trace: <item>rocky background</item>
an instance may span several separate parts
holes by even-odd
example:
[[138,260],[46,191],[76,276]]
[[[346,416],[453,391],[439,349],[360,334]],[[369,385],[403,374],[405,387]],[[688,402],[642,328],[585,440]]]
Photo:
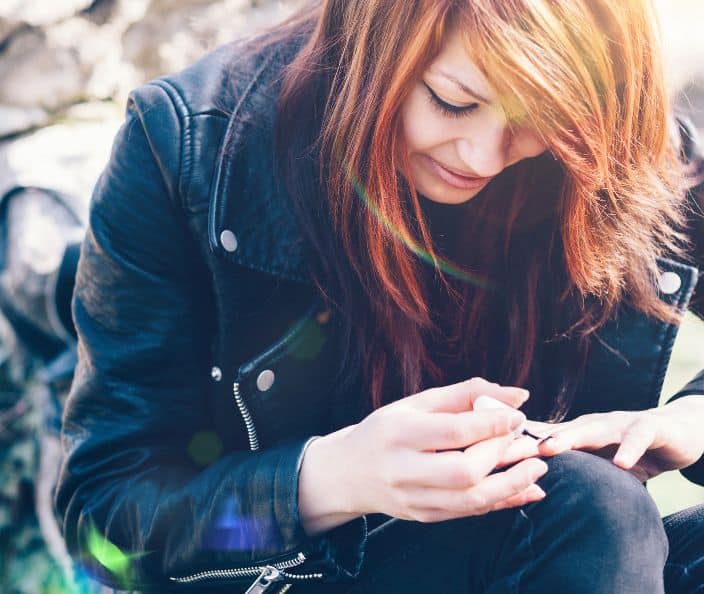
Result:
[[106,161],[112,138],[122,119],[127,93],[136,86],[156,76],[183,68],[211,49],[236,37],[273,23],[289,14],[295,6],[295,2],[271,0],[0,0],[0,191],[0,195],[15,183],[47,185],[82,196],[89,194],[100,170]]
[[[0,196],[14,184],[45,185],[87,198],[107,157],[113,135],[121,121],[128,91],[153,77],[183,68],[209,50],[242,34],[249,34],[286,16],[296,7],[296,0],[0,0]],[[701,77],[704,61],[704,4],[699,0],[656,0],[661,13],[671,87],[679,91],[679,102],[689,105],[697,122],[704,128],[704,84]]]

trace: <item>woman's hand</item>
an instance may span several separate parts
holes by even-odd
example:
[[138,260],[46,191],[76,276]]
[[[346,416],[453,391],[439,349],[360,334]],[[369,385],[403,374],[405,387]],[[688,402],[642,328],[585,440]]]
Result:
[[[541,442],[534,442],[533,446],[541,456],[552,456],[569,449],[585,450],[610,459],[618,466],[630,472],[642,482],[663,472],[687,467],[697,461],[704,452],[704,432],[701,427],[704,420],[704,397],[695,395],[681,398],[661,407],[640,411],[621,411],[587,414],[568,422],[555,424],[528,422],[529,430],[539,435],[552,437]],[[524,451],[531,451],[525,437],[520,442],[525,442]]]
[[540,499],[546,494],[534,482],[547,471],[547,463],[537,458],[522,460],[507,470],[493,473],[514,439],[510,432],[526,418],[516,409],[472,411],[473,400],[483,393],[517,408],[528,398],[528,392],[519,388],[503,387],[476,377],[467,381],[427,390],[401,399],[376,410],[356,425],[344,428],[337,436],[337,477],[347,495],[347,510],[358,514],[381,513],[403,519],[431,522],[486,513],[494,510],[522,505]]

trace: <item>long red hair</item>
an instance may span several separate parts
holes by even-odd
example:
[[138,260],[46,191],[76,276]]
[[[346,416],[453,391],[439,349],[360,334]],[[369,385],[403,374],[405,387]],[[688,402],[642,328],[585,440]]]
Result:
[[[681,167],[670,139],[669,101],[663,74],[656,17],[651,0],[324,0],[312,3],[276,30],[273,37],[298,37],[302,46],[283,73],[277,125],[277,153],[283,185],[293,200],[310,242],[316,280],[323,293],[348,322],[350,355],[363,375],[373,408],[428,386],[455,379],[428,346],[432,337],[447,341],[459,372],[532,389],[531,415],[558,420],[566,412],[593,335],[625,300],[649,316],[677,324],[681,315],[657,295],[658,256],[684,254],[685,195]],[[451,29],[464,32],[470,56],[498,92],[511,122],[531,125],[549,146],[547,153],[510,166],[466,206],[464,249],[456,261],[445,267],[426,222],[405,158],[400,107],[413,85],[440,50]],[[564,382],[553,389],[540,384],[546,367],[564,365]],[[432,281],[437,278],[446,304],[440,314],[429,306]]]

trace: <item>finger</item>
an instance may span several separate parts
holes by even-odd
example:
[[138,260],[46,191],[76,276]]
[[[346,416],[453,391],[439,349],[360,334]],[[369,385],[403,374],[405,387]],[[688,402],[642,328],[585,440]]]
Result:
[[479,515],[490,512],[495,505],[502,501],[519,494],[531,485],[547,471],[547,464],[539,459],[529,459],[518,464],[505,471],[489,475],[477,485],[468,489],[457,489],[451,490],[428,487],[411,489],[408,494],[411,508],[437,508],[445,510],[450,514],[465,515]]
[[415,449],[430,451],[463,448],[489,438],[506,435],[519,426],[526,419],[522,412],[513,409],[493,409],[481,411],[472,411],[457,413],[440,413],[409,415],[402,432],[398,439],[398,443],[411,446]]
[[622,441],[613,459],[613,463],[624,469],[631,469],[641,458],[654,442],[656,435],[656,427],[652,422],[645,418],[640,418],[629,426],[626,430],[623,436]]
[[598,421],[576,424],[554,432],[551,437],[541,442],[540,447],[541,454],[551,456],[569,449],[599,449],[611,444],[620,443],[624,429],[623,418],[616,415],[612,417],[608,415],[602,415]]
[[636,478],[639,482],[644,483],[655,475],[649,474],[641,465],[636,465],[626,471]]
[[500,509],[504,509],[526,505],[543,499],[546,495],[545,491],[538,485],[534,483],[519,493],[515,495],[498,502],[491,507],[490,511],[496,511]]
[[399,401],[408,406],[427,411],[446,412],[461,412],[471,410],[474,399],[480,395],[484,394],[500,400],[516,409],[525,402],[529,395],[528,391],[519,387],[502,386],[498,384],[489,382],[482,378],[475,377],[458,383],[432,388],[404,398]]
[[442,489],[459,489],[468,488],[482,481],[494,468],[513,438],[509,435],[481,441],[464,451],[424,452],[408,456],[403,469],[397,469],[397,479],[394,485],[402,487],[424,487]]
[[[546,494],[541,487],[534,483],[522,491],[517,494],[500,501],[491,506],[486,513],[508,508],[524,506],[538,501],[544,498]],[[423,510],[426,522],[434,522],[457,518],[466,517],[466,512],[453,512],[448,516],[447,510],[438,508],[428,508]]]
[[563,423],[549,423],[531,420],[527,420],[525,424],[525,428],[532,433],[541,437],[546,436],[553,432],[557,431],[560,427],[564,425]]
[[497,464],[498,469],[530,457],[536,457],[540,455],[538,442],[534,439],[526,436],[522,436],[512,441]]

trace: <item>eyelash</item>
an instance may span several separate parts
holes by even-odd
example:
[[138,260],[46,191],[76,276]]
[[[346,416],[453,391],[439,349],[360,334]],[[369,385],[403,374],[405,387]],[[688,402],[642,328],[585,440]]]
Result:
[[428,93],[432,105],[444,115],[450,117],[459,118],[467,115],[478,109],[480,105],[478,103],[474,103],[468,106],[459,107],[447,103],[441,100],[432,90],[427,84],[423,83]]

